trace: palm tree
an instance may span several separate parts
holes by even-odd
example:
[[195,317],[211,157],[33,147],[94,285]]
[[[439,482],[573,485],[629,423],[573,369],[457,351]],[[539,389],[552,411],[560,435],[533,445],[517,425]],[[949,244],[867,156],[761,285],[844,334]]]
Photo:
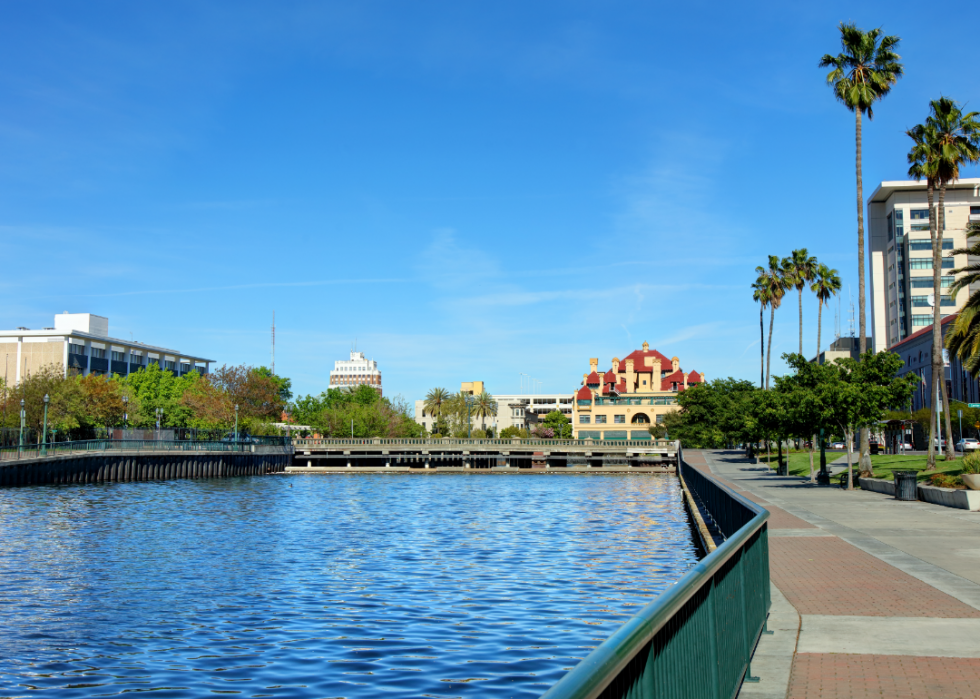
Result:
[[821,344],[822,318],[822,306],[828,303],[831,298],[837,295],[841,288],[841,282],[836,269],[832,269],[823,264],[819,264],[816,269],[813,282],[810,287],[811,291],[815,293],[818,303],[817,361],[819,359]]
[[[963,368],[975,377],[980,375],[980,289],[971,293],[964,307],[958,315],[944,342],[948,350],[959,358]],[[948,291],[953,299],[960,290],[967,289],[980,284],[980,263],[975,262],[962,269],[953,269],[953,274],[965,276],[958,277]],[[962,254],[969,255],[971,259],[980,255],[980,222],[971,222],[967,229],[967,239],[973,241],[967,248],[953,250],[953,254]]]
[[817,258],[808,256],[807,248],[792,251],[791,256],[783,259],[782,264],[788,288],[794,287],[798,290],[799,313],[799,354],[803,356],[803,325],[802,302],[802,291],[814,278],[818,265]]
[[430,390],[426,396],[423,406],[424,412],[426,412],[435,418],[433,433],[437,431],[435,428],[439,418],[443,411],[444,405],[450,398],[449,392],[443,388],[435,388]]
[[780,259],[774,255],[768,255],[768,268],[758,266],[755,272],[759,275],[757,283],[762,285],[768,298],[768,303],[771,313],[769,328],[768,343],[766,355],[765,380],[765,387],[768,391],[770,381],[771,351],[774,317],[774,312],[780,305],[787,288]]
[[[942,339],[941,316],[941,295],[942,233],[945,229],[945,196],[947,185],[959,178],[960,165],[980,161],[980,114],[973,112],[964,114],[960,106],[951,98],[941,97],[930,102],[930,114],[925,124],[914,127],[908,133],[915,143],[909,154],[910,174],[919,178],[926,176],[932,187],[939,186],[939,200],[935,211],[929,201],[930,231],[933,248],[933,271],[936,302],[934,306],[932,368],[933,385],[939,386],[944,409],[947,435],[951,435],[951,419],[949,413],[949,399],[942,376],[943,368],[941,353]],[[948,438],[946,448],[946,460],[954,459],[952,440]],[[934,466],[934,459],[930,459],[929,467]]]
[[[873,104],[886,96],[903,72],[903,67],[896,52],[900,39],[892,35],[882,36],[881,28],[865,32],[851,23],[840,23],[842,52],[835,56],[825,53],[818,66],[833,68],[827,76],[827,83],[832,87],[835,98],[855,114],[856,136],[856,166],[858,234],[859,320],[859,349],[862,356],[867,349],[865,269],[862,161],[862,114],[866,113],[870,122],[873,118]],[[861,468],[870,471],[869,430],[862,427],[860,434]]]
[[[752,286],[753,292],[753,299],[760,303],[760,389],[764,387],[765,363],[765,342],[763,312],[769,303],[770,295],[765,281],[765,277],[761,275]],[[758,272],[762,268],[756,268]]]
[[489,392],[485,391],[476,396],[473,405],[475,416],[481,419],[481,427],[485,432],[485,419],[489,416],[495,416],[497,413],[497,402]]

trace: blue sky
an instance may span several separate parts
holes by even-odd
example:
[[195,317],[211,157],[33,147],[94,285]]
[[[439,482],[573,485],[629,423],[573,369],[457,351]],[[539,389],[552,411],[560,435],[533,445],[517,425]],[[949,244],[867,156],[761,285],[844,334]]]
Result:
[[[11,2],[0,27],[0,224],[3,234],[2,327],[43,327],[63,310],[108,315],[112,334],[215,358],[220,363],[269,364],[272,311],[277,318],[277,368],[301,394],[324,390],[333,360],[344,358],[353,341],[381,365],[386,393],[413,400],[432,387],[482,379],[493,393],[518,392],[521,372],[540,380],[540,391],[572,391],[594,355],[604,365],[646,342],[709,377],[758,378],[758,311],[749,289],[755,266],[800,246],[837,269],[857,300],[853,115],[834,102],[817,63],[822,53],[839,51],[837,24],[844,19],[899,35],[907,74],[865,127],[865,193],[882,180],[904,177],[908,127],[924,119],[928,101],[943,93],[980,109],[980,78],[970,34],[924,18],[921,3],[764,3],[522,2],[236,2]],[[777,314],[773,355],[797,348],[796,302],[793,297]],[[805,352],[816,351],[816,304],[805,298]],[[966,6],[956,10],[964,28],[977,23]],[[825,344],[834,334],[833,309],[824,318]]]

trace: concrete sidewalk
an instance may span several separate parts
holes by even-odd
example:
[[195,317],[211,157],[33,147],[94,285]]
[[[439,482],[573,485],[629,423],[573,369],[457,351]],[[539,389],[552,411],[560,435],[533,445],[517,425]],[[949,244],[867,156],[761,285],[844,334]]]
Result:
[[[740,697],[834,698],[839,697],[980,697],[980,514],[917,502],[908,504],[880,494],[809,485],[804,479],[776,476],[735,452],[688,452],[684,455],[690,465],[709,470],[737,491],[770,510],[770,559],[774,594],[773,614],[778,614],[777,633],[761,640],[752,670],[763,682],[744,686]],[[790,622],[795,614],[799,621],[795,635]]]

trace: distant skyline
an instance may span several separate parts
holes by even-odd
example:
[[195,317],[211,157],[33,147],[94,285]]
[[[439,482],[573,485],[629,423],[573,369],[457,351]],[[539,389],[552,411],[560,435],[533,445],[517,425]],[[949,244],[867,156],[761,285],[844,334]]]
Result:
[[[519,393],[522,373],[541,381],[539,392],[574,391],[593,356],[605,366],[644,343],[708,376],[759,379],[758,309],[749,290],[756,266],[801,246],[841,273],[842,330],[847,333],[848,288],[857,304],[854,116],[834,101],[818,58],[839,51],[839,21],[898,35],[906,73],[864,127],[864,186],[868,196],[882,180],[906,179],[907,128],[925,119],[929,100],[946,95],[980,110],[980,85],[972,43],[940,22],[924,22],[921,3],[706,4],[653,6],[637,2],[502,2],[486,5],[439,2],[294,2],[277,5],[245,1],[146,5],[118,2],[11,3],[0,31],[5,60],[0,78],[0,211],[4,264],[0,328],[45,327],[63,310],[108,316],[111,334],[238,364],[270,365],[272,312],[276,313],[276,368],[301,395],[326,390],[334,360],[346,358],[352,343],[380,365],[386,394],[414,401],[435,385],[457,391],[460,381],[483,380],[491,393]],[[776,314],[772,371],[785,371],[778,355],[798,349],[795,290]],[[816,354],[816,302],[804,295],[804,350]],[[824,313],[823,342],[832,342],[835,301]]]

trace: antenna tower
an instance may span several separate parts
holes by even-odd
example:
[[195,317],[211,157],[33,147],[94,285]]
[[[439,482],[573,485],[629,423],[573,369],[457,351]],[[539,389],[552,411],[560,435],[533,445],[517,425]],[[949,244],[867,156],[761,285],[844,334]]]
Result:
[[852,297],[849,288],[849,299],[850,303],[849,320],[849,335],[851,338],[855,337],[855,323],[854,308],[853,297]]
[[273,376],[275,376],[275,311],[273,311],[272,318],[272,356],[271,371]]

